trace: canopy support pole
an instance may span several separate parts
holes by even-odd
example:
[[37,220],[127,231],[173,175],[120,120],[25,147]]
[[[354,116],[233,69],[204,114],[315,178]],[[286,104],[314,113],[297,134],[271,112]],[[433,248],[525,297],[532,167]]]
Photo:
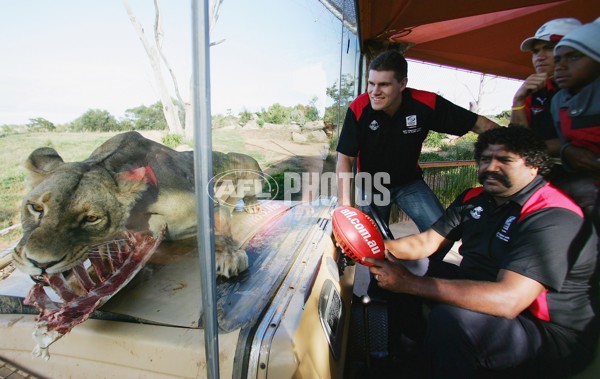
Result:
[[214,218],[213,205],[211,201],[213,189],[209,185],[209,181],[212,176],[212,140],[211,125],[209,31],[208,0],[192,0],[192,76],[193,98],[194,155],[195,162],[194,166],[196,199],[197,225],[197,247],[199,256],[201,288],[204,323],[205,348],[207,377],[211,379],[219,377],[219,358],[216,289],[216,268],[214,248]]

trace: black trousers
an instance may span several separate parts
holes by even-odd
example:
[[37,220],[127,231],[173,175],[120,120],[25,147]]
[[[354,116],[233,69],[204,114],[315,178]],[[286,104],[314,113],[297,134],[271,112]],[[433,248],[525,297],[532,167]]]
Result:
[[[449,305],[429,302],[414,296],[390,292],[379,288],[376,281],[372,280],[368,292],[372,299],[385,300],[388,304],[388,309],[390,328],[390,350],[401,354],[402,345],[400,341],[412,340],[419,349],[419,378],[509,378],[513,379],[522,377],[535,378],[559,378],[567,376],[566,372],[572,368],[573,362],[564,362],[553,349],[538,321],[526,312],[513,319],[509,319],[476,312]],[[426,275],[450,279],[457,278],[457,266],[441,261],[431,261]]]
[[[543,335],[533,319],[525,316],[519,316],[514,319],[509,319],[471,311],[444,304],[437,304],[432,307],[428,318],[427,331],[424,343],[423,356],[426,363],[424,376],[434,378],[473,378],[479,376],[485,376],[484,372],[496,372],[504,370],[515,370],[521,366],[525,371],[526,364],[540,358],[540,353],[543,348]],[[533,377],[543,377],[535,374]]]

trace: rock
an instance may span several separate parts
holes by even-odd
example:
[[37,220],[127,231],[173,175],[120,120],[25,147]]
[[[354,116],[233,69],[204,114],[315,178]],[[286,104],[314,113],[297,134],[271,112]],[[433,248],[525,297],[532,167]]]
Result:
[[252,119],[242,126],[243,129],[248,130],[252,130],[259,129],[260,127],[258,124],[256,119]]
[[190,146],[186,144],[181,144],[177,146],[176,146],[174,150],[181,152],[186,151],[193,151],[193,148]]
[[315,121],[310,121],[304,124],[303,129],[304,130],[321,130],[325,128],[325,124],[323,120],[317,120]]
[[304,143],[308,142],[308,140],[307,136],[301,133],[295,132],[293,132],[292,135],[292,141],[296,143]]
[[314,142],[326,142],[328,141],[328,137],[326,133],[322,130],[314,130],[307,133],[307,137],[309,141]]

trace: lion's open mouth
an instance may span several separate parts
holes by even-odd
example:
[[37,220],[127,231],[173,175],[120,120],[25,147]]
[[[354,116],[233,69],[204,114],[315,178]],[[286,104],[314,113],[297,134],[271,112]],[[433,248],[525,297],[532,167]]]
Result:
[[[129,283],[150,258],[162,240],[164,233],[155,238],[143,233],[127,233],[125,239],[111,242],[94,248],[89,255],[89,263],[76,266],[72,270],[73,275],[76,279],[76,285],[71,284],[65,277],[65,273],[46,275],[42,275],[28,293],[24,303],[35,306],[40,312],[36,319],[36,329],[33,334],[37,344],[32,354],[48,359],[48,347],[78,324],[86,320],[92,312],[102,305],[128,283]],[[63,304],[56,304],[49,298],[44,289],[46,285],[50,286],[63,301]],[[92,267],[95,275],[89,276],[86,265]]]

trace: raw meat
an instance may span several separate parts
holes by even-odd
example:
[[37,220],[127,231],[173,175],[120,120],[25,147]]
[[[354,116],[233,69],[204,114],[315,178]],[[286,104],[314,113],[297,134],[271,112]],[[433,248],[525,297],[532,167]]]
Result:
[[[95,247],[89,254],[90,268],[94,270],[98,280],[97,284],[92,279],[83,263],[73,269],[72,273],[85,293],[81,297],[69,283],[63,274],[43,275],[42,278],[45,283],[36,283],[29,292],[24,303],[35,306],[41,313],[36,317],[36,328],[33,333],[33,337],[37,344],[32,353],[34,356],[49,359],[48,347],[54,342],[70,331],[73,327],[87,319],[91,313],[102,305],[127,284],[134,277],[150,258],[162,240],[164,232],[156,238],[142,233],[134,233],[126,232],[126,239],[114,241]],[[50,286],[65,303],[57,305],[49,298],[44,289],[45,285]]]

